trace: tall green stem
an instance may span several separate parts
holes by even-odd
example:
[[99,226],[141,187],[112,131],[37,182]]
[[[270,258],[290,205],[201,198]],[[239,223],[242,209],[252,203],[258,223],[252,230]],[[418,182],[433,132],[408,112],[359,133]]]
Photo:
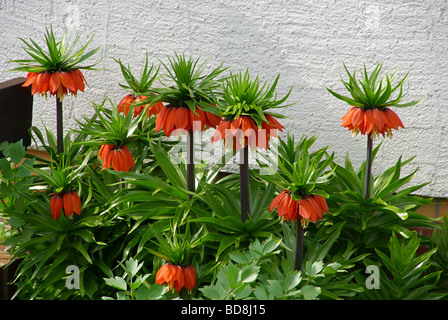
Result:
[[249,153],[249,146],[245,146],[240,152],[240,196],[241,216],[243,224],[247,220],[250,213],[250,204],[249,181],[249,165],[248,161]]
[[187,187],[188,191],[193,192],[195,191],[195,178],[194,173],[195,169],[194,162],[194,134],[193,130],[190,130],[187,137]]
[[63,115],[62,102],[57,96],[56,98],[56,106],[57,126],[57,150],[58,154],[59,154],[63,153],[64,149],[63,144]]
[[364,189],[365,193],[364,196],[365,200],[369,199],[370,197],[370,186],[371,180],[372,160],[373,139],[372,135],[368,135],[367,144],[366,166],[365,175],[365,184]]
[[296,223],[297,224],[296,229],[296,242],[295,263],[295,270],[300,271],[302,267],[303,247],[303,227],[300,220],[297,220]]

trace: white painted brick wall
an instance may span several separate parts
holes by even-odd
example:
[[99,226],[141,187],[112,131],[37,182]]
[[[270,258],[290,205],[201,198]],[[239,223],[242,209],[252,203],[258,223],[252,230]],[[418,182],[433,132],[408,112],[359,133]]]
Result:
[[[385,141],[374,166],[374,173],[389,166],[402,154],[405,158],[418,155],[406,172],[419,168],[413,183],[432,182],[420,191],[420,195],[448,198],[448,71],[448,38],[447,1],[394,0],[366,1],[344,0],[322,1],[264,0],[260,1],[232,0],[145,0],[122,1],[93,0],[85,1],[0,0],[0,71],[15,67],[5,61],[25,57],[18,37],[39,39],[48,25],[52,24],[59,35],[65,28],[81,32],[83,40],[95,33],[93,46],[105,43],[96,59],[103,58],[101,65],[107,70],[84,72],[90,87],[76,98],[67,97],[64,102],[66,127],[76,127],[74,119],[92,113],[91,102],[99,102],[107,96],[117,103],[124,93],[117,83],[123,81],[118,66],[111,58],[120,58],[138,73],[147,49],[152,63],[176,51],[209,60],[209,66],[216,66],[223,61],[235,70],[250,68],[251,74],[259,74],[262,81],[271,81],[280,72],[279,95],[283,94],[293,85],[290,101],[300,101],[283,112],[292,118],[282,121],[286,128],[296,134],[319,135],[318,146],[330,145],[341,161],[347,151],[356,164],[365,158],[365,137],[352,138],[350,133],[340,126],[340,119],[348,109],[347,105],[331,96],[326,90],[325,85],[343,93],[340,77],[345,75],[343,61],[351,71],[366,64],[370,70],[379,62],[383,62],[385,72],[400,67],[400,76],[411,70],[408,100],[425,98],[417,107],[397,110],[406,128]],[[42,122],[55,131],[55,100],[35,97],[34,124],[40,127]],[[24,74],[0,72],[0,82]]]

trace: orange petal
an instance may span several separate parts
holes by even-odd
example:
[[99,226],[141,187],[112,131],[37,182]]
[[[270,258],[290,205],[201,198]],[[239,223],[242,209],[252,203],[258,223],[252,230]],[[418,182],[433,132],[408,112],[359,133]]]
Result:
[[167,137],[171,137],[170,136],[175,127],[175,120],[176,108],[170,108],[167,113],[166,118],[164,125],[164,132]]
[[55,72],[51,74],[49,85],[50,91],[51,94],[55,94],[58,92],[60,85],[60,74],[59,72]]
[[165,282],[165,277],[164,277],[167,271],[167,264],[161,266],[156,274],[155,281],[156,284],[164,284]]
[[312,216],[311,215],[310,209],[307,203],[306,199],[303,199],[299,200],[299,214],[304,218],[308,219]]
[[209,112],[205,112],[205,113],[207,120],[207,125],[212,128],[216,128],[218,126],[222,119],[220,116],[214,114]]
[[50,82],[51,74],[47,72],[45,72],[41,74],[40,81],[40,92],[43,93],[47,92],[48,91],[50,86]]
[[384,112],[380,110],[375,108],[373,111],[375,123],[376,128],[377,128],[380,133],[384,133],[384,131],[383,131],[386,121]]
[[181,266],[177,266],[176,275],[177,278],[175,282],[176,289],[179,293],[185,283],[185,278],[184,274],[183,269]]
[[237,118],[232,121],[230,127],[232,131],[232,133],[233,135],[236,130],[240,129],[242,118],[241,116]]
[[74,205],[71,192],[67,192],[63,194],[63,195],[64,210],[65,216],[69,217],[73,215]]
[[389,127],[394,129],[398,130],[399,127],[405,128],[401,120],[395,112],[390,109],[386,108],[385,111],[386,118],[388,119]]
[[112,166],[115,171],[123,171],[123,162],[122,153],[120,148],[119,148],[112,150],[111,162]]
[[135,163],[132,155],[129,150],[127,146],[123,146],[122,149],[121,148],[124,158],[124,162],[126,166],[126,171],[127,173],[130,169],[131,168],[135,169]]
[[63,208],[63,199],[61,194],[56,194],[52,196],[50,200],[50,209],[52,218],[55,220],[61,215],[61,212]]
[[346,127],[351,124],[352,124],[352,119],[354,112],[356,109],[356,108],[352,106],[349,110],[341,119],[342,121],[343,119],[341,126]]
[[40,79],[42,75],[42,73],[38,73],[35,78],[32,86],[31,91],[32,95],[36,94],[37,93],[41,93],[40,87],[41,85]]
[[28,72],[27,75],[27,79],[23,85],[22,86],[22,87],[26,87],[33,84],[34,81],[38,73],[32,72]]
[[315,195],[314,197],[315,199],[319,204],[323,211],[328,213],[329,211],[328,205],[327,204],[325,198],[321,196]]
[[164,105],[160,112],[157,116],[156,121],[156,131],[159,132],[164,125],[166,120],[166,118],[168,114],[169,108],[165,106]]
[[283,198],[285,196],[286,192],[287,191],[283,190],[274,198],[270,205],[269,210],[269,211],[273,211],[275,207],[277,207],[279,203]]
[[273,116],[269,115],[265,115],[265,117],[269,122],[270,125],[274,127],[280,131],[283,131],[284,128]]
[[174,117],[175,128],[178,129],[186,129],[188,123],[190,119],[190,109],[184,107],[180,107],[175,110]]
[[135,101],[135,97],[131,94],[126,94],[120,101],[117,106],[118,112],[124,112],[126,116],[129,112],[131,104]]
[[308,200],[312,207],[314,211],[316,219],[319,220],[322,218],[323,211],[320,205],[316,200],[315,196],[314,195],[310,197],[309,196]]
[[185,267],[184,266],[183,271],[185,280],[185,284],[184,286],[187,291],[190,291],[194,289],[196,285],[196,273],[194,268],[192,268],[194,267],[190,265]]
[[72,94],[76,95],[77,91],[77,89],[72,79],[72,73],[68,72],[61,72],[60,74],[61,82],[64,87],[68,88]]
[[373,110],[369,109],[364,111],[364,120],[366,133],[369,134],[371,133],[375,125],[375,120]]
[[83,92],[84,92],[85,88],[84,81],[81,71],[77,69],[71,71],[72,75],[72,80],[76,88],[77,89]]
[[290,197],[289,193],[285,193],[285,196],[282,198],[277,207],[277,212],[279,216],[283,216],[286,214],[290,198]]
[[81,215],[81,209],[82,211],[81,205],[81,201],[79,196],[77,192],[76,191],[72,191],[72,195],[73,211],[74,212],[79,215]]

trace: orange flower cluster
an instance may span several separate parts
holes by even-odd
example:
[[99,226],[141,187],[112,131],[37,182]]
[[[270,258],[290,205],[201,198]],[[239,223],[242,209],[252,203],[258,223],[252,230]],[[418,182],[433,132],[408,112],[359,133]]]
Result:
[[131,168],[135,168],[135,165],[133,157],[129,150],[127,146],[117,147],[113,145],[102,145],[99,151],[98,156],[102,161],[102,166],[107,169],[108,169],[112,166],[115,171],[120,171],[129,172]]
[[57,193],[52,195],[50,201],[50,209],[52,217],[54,220],[58,219],[63,209],[66,217],[72,217],[74,213],[81,215],[81,201],[79,196],[76,191],[70,191],[63,193]]
[[190,265],[185,266],[175,265],[168,263],[166,263],[159,269],[156,275],[156,284],[162,284],[160,285],[168,284],[170,291],[176,289],[178,293],[184,288],[189,292],[190,292],[195,288],[196,284],[196,273],[194,267]]
[[252,150],[255,146],[267,150],[269,142],[271,136],[277,137],[277,130],[282,131],[284,128],[272,115],[265,115],[265,117],[268,122],[262,122],[262,126],[260,130],[251,116],[240,116],[234,119],[235,120],[225,119],[220,123],[212,139],[212,143],[223,139],[227,149],[232,141],[233,145],[233,150],[240,150],[248,145]]
[[[130,106],[135,102],[138,103],[138,102],[147,98],[147,96],[141,96],[143,95],[136,96],[132,94],[126,94],[119,103],[117,107],[119,112],[124,112],[126,116],[127,116],[131,108]],[[158,102],[153,105],[144,105],[133,107],[133,117],[137,117],[143,110],[146,110],[148,118],[159,113],[164,105],[162,102]]]
[[346,114],[341,118],[343,127],[345,127],[350,131],[352,131],[356,134],[360,133],[363,135],[367,134],[376,137],[380,134],[390,137],[392,136],[391,129],[399,130],[397,129],[400,127],[404,128],[403,123],[395,112],[388,108],[382,109],[367,109],[365,110],[361,108],[352,106]]
[[158,132],[163,128],[165,134],[168,138],[174,130],[179,129],[189,132],[191,130],[203,131],[206,127],[215,128],[218,126],[221,121],[221,117],[212,113],[206,112],[198,108],[194,111],[184,106],[176,107],[169,105],[167,106],[163,106],[156,119],[156,131]]
[[68,92],[76,95],[78,90],[84,92],[86,81],[81,71],[76,69],[65,72],[29,72],[27,75],[27,81],[21,86],[26,87],[32,85],[31,90],[33,95],[37,93],[43,95],[50,94],[50,96],[57,95],[60,101]]
[[269,210],[272,211],[277,206],[277,213],[282,220],[291,221],[296,221],[298,218],[302,223],[308,220],[310,220],[314,223],[322,218],[324,212],[328,212],[328,207],[325,198],[318,195],[310,195],[299,200],[294,200],[290,191],[284,190],[277,195],[270,204]]

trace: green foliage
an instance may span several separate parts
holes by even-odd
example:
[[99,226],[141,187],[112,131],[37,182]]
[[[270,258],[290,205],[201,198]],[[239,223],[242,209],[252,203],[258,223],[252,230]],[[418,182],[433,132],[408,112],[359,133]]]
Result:
[[211,96],[219,93],[221,89],[221,84],[223,80],[218,77],[228,68],[223,68],[223,63],[208,73],[205,72],[206,67],[205,63],[199,63],[200,57],[195,60],[191,57],[175,53],[174,58],[168,57],[168,63],[161,62],[166,72],[165,76],[160,78],[162,87],[154,87],[148,90],[144,95],[149,97],[136,105],[141,105],[149,103],[163,102],[176,107],[181,106],[187,107],[195,112],[195,107],[201,107],[205,112],[217,113],[216,108],[210,105],[211,101]]
[[[265,111],[272,108],[279,108],[286,107],[286,105],[282,105],[291,93],[292,87],[289,91],[283,98],[277,100],[276,88],[279,78],[279,74],[271,85],[264,84],[260,86],[258,76],[251,80],[247,69],[243,76],[241,72],[237,74],[232,74],[226,79],[226,83],[224,87],[224,93],[222,97],[218,97],[215,102],[221,110],[221,114],[224,118],[233,119],[242,115],[249,116],[255,121],[260,129],[262,122],[267,122],[265,115]],[[281,114],[267,113],[277,117],[283,117]]]
[[272,175],[263,176],[263,179],[270,181],[272,184],[277,185],[282,189],[291,190],[294,198],[298,200],[305,196],[312,194],[316,194],[324,197],[328,197],[327,193],[321,186],[327,185],[333,174],[334,169],[330,171],[330,167],[334,162],[334,154],[328,155],[326,147],[310,153],[310,149],[316,140],[316,136],[309,138],[302,136],[300,140],[296,142],[294,137],[288,133],[286,139],[279,139],[277,155],[278,170]]
[[318,296],[319,290],[311,286],[305,287],[302,291],[296,287],[303,281],[299,273],[295,272],[284,273],[276,272],[277,268],[273,268],[271,257],[280,253],[277,249],[282,242],[270,238],[260,243],[257,239],[250,245],[247,252],[238,252],[230,254],[231,261],[221,267],[218,272],[215,281],[209,286],[205,286],[200,289],[205,298],[215,300],[265,299],[302,298],[314,299]]
[[[371,180],[371,197],[366,200],[364,194],[365,161],[362,163],[359,169],[355,170],[347,154],[344,166],[332,163],[335,175],[330,184],[326,186],[326,190],[330,196],[327,202],[333,214],[325,216],[330,221],[334,223],[345,221],[345,225],[342,236],[345,241],[349,240],[368,250],[374,248],[386,248],[388,239],[393,231],[405,237],[410,237],[413,233],[408,229],[413,226],[433,226],[434,220],[416,213],[417,209],[432,201],[421,197],[412,195],[412,193],[424,186],[427,183],[413,186],[406,186],[414,176],[415,171],[405,176],[401,176],[402,168],[413,159],[403,161],[399,158],[395,165],[389,168]],[[381,145],[381,143],[373,150],[373,159]]]
[[[420,241],[415,233],[406,244],[399,240],[393,232],[389,245],[389,255],[375,248],[375,250],[381,262],[380,289],[365,290],[364,294],[369,299],[401,300],[442,299],[448,293],[437,292],[437,286],[442,270],[431,272],[427,272],[430,266],[430,257],[437,251],[436,247],[420,255],[416,254]],[[359,274],[358,280],[365,283],[364,277]],[[366,259],[366,263],[371,262]]]
[[[105,101],[93,105],[93,116],[76,120],[80,127],[64,136],[64,152],[58,154],[55,135],[45,126],[43,133],[34,126],[30,131],[35,144],[48,152],[51,161],[27,155],[22,143],[0,143],[0,151],[5,157],[0,159],[0,215],[12,229],[8,231],[0,223],[0,240],[20,263],[14,281],[18,289],[14,297],[21,299],[113,299],[121,300],[174,299],[393,299],[442,299],[447,289],[448,243],[448,218],[434,233],[431,239],[422,240],[409,228],[419,226],[434,226],[435,221],[417,214],[416,210],[432,200],[412,195],[426,184],[411,185],[415,171],[403,176],[402,168],[413,160],[399,158],[395,164],[371,180],[371,198],[364,200],[365,162],[356,171],[347,155],[342,166],[323,148],[311,152],[316,137],[296,139],[290,135],[279,141],[277,158],[279,170],[271,175],[263,175],[257,170],[250,170],[250,192],[251,214],[243,224],[240,214],[239,176],[235,174],[219,175],[226,163],[211,165],[207,163],[196,164],[196,192],[187,191],[186,161],[175,162],[171,153],[183,143],[168,141],[155,131],[155,118],[148,119],[144,113],[135,118],[120,114],[114,104],[107,105]],[[220,79],[225,69],[221,65],[208,73],[199,61],[178,54],[163,65],[167,74],[161,76],[163,88],[152,88],[160,69],[145,64],[140,81],[118,60],[127,84],[121,87],[150,97],[140,104],[162,102],[206,111],[226,115],[250,115],[260,124],[269,108],[281,108],[291,92],[278,100],[275,92],[279,77],[270,85],[260,85],[256,76],[252,81],[247,72]],[[282,223],[268,208],[279,188],[290,188],[298,198],[303,194],[316,194],[326,197],[330,211],[319,221],[304,228],[303,240],[303,264],[300,272],[293,270],[296,241],[295,224]],[[345,85],[354,92],[353,100],[361,104],[385,107],[399,104],[405,78],[392,88],[394,74],[379,82],[380,66],[358,84],[353,74]],[[167,286],[155,285],[155,275],[165,261],[177,265],[193,265],[197,275],[196,288],[187,294],[167,291]],[[102,168],[98,159],[98,148],[100,144],[128,145],[135,160],[135,171],[121,172]],[[76,188],[82,203],[81,216],[52,218],[50,210],[51,193]],[[381,267],[381,289],[367,290],[365,268],[368,264]],[[66,288],[67,266],[79,267],[79,290]],[[55,41],[51,31],[47,34],[51,49],[69,55],[72,49]],[[66,66],[81,62],[96,52],[84,53],[85,45]],[[32,51],[34,43],[31,39],[25,49],[39,58],[42,50]],[[423,243],[430,249],[419,256],[416,251]],[[390,94],[399,89],[398,97],[390,101]],[[375,157],[381,145],[372,152]]]
[[17,60],[9,61],[15,63],[19,63],[21,66],[10,71],[42,72],[47,71],[53,72],[60,71],[69,71],[75,69],[87,69],[92,70],[96,64],[85,66],[78,65],[92,56],[102,48],[98,47],[86,53],[84,53],[94,37],[92,37],[76,51],[75,50],[80,38],[79,33],[72,42],[64,35],[61,40],[57,41],[53,31],[52,26],[49,31],[47,28],[44,40],[47,50],[43,48],[36,42],[32,39],[26,40],[19,38],[23,43],[23,49],[33,59]]
[[116,290],[117,290],[115,299],[109,296],[103,296],[102,300],[158,300],[162,299],[167,288],[156,284],[151,284],[146,280],[152,275],[148,274],[141,275],[141,271],[143,264],[132,258],[130,258],[123,263],[118,263],[124,272],[121,276],[115,276],[107,278],[104,278],[106,285]]
[[121,71],[127,85],[119,84],[122,88],[133,94],[138,95],[136,96],[142,95],[150,90],[153,83],[156,80],[160,67],[156,67],[152,64],[148,69],[148,53],[146,53],[146,61],[140,75],[140,80],[137,79],[132,73],[131,69],[129,65],[126,67],[120,60],[115,60],[120,66]]
[[[347,90],[350,94],[351,98],[339,94],[327,88],[330,93],[337,98],[348,103],[350,105],[360,107],[364,109],[382,109],[393,106],[396,107],[406,107],[414,105],[421,101],[414,101],[402,104],[400,103],[404,96],[402,88],[406,81],[409,71],[395,86],[391,86],[397,75],[397,71],[396,71],[390,75],[388,73],[385,78],[380,79],[382,66],[380,62],[369,76],[369,75],[364,64],[364,77],[358,81],[356,78],[356,69],[351,75],[344,63],[344,67],[349,78],[348,82],[343,80],[341,80]],[[391,98],[392,94],[399,89],[399,93],[395,98]]]

